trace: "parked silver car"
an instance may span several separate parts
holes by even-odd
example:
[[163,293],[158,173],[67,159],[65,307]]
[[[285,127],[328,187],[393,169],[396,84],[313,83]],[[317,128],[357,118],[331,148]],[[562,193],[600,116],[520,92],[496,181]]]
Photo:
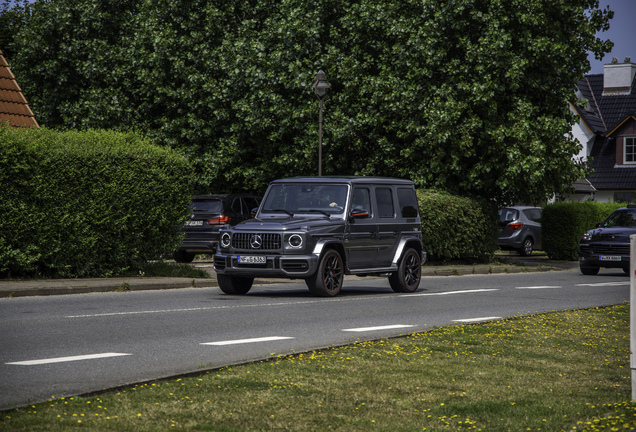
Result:
[[516,250],[521,256],[530,256],[535,249],[541,249],[541,226],[540,221],[542,209],[540,207],[518,206],[506,207],[499,209],[499,214],[500,236],[497,243],[500,248],[504,250]]

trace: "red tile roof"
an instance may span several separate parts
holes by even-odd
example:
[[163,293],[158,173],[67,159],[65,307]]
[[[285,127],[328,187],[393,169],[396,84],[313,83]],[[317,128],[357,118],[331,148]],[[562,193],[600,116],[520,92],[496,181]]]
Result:
[[34,115],[29,106],[6,60],[0,51],[0,122],[8,122],[11,126],[18,127],[39,127]]

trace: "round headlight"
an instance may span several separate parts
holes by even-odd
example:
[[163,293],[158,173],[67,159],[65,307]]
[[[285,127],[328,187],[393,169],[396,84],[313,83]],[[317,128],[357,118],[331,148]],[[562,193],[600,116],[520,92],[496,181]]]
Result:
[[587,233],[583,234],[582,240],[586,241],[590,241],[592,238],[592,233],[590,232],[585,232]]
[[226,232],[221,235],[221,237],[220,242],[222,247],[225,248],[226,248],[230,247],[231,241],[231,235],[228,233]]
[[297,234],[294,234],[289,237],[288,241],[289,245],[293,248],[299,248],[303,245],[303,240],[301,236]]

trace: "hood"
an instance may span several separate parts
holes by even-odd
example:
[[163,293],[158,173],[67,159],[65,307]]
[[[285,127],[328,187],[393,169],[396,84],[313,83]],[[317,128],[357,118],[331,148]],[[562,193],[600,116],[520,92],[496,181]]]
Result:
[[636,227],[608,227],[606,228],[598,228],[590,231],[591,235],[591,240],[594,241],[612,242],[629,243],[631,235],[636,234]]
[[260,219],[249,219],[238,224],[232,228],[236,231],[275,231],[304,230],[313,229],[321,227],[333,227],[339,225],[344,225],[345,221],[341,219],[322,217],[296,217],[291,217]]

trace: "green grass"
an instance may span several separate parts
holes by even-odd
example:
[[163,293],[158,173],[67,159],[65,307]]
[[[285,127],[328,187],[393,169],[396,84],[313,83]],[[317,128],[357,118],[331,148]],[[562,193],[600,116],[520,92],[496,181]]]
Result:
[[88,397],[54,398],[49,402],[0,413],[0,431],[56,431],[61,430],[118,431],[509,431],[616,431],[636,429],[636,403],[631,402],[631,386],[629,362],[629,304],[611,307],[543,314],[477,324],[451,326],[403,337],[284,356],[273,354],[270,360],[205,372],[200,375],[137,385]]

